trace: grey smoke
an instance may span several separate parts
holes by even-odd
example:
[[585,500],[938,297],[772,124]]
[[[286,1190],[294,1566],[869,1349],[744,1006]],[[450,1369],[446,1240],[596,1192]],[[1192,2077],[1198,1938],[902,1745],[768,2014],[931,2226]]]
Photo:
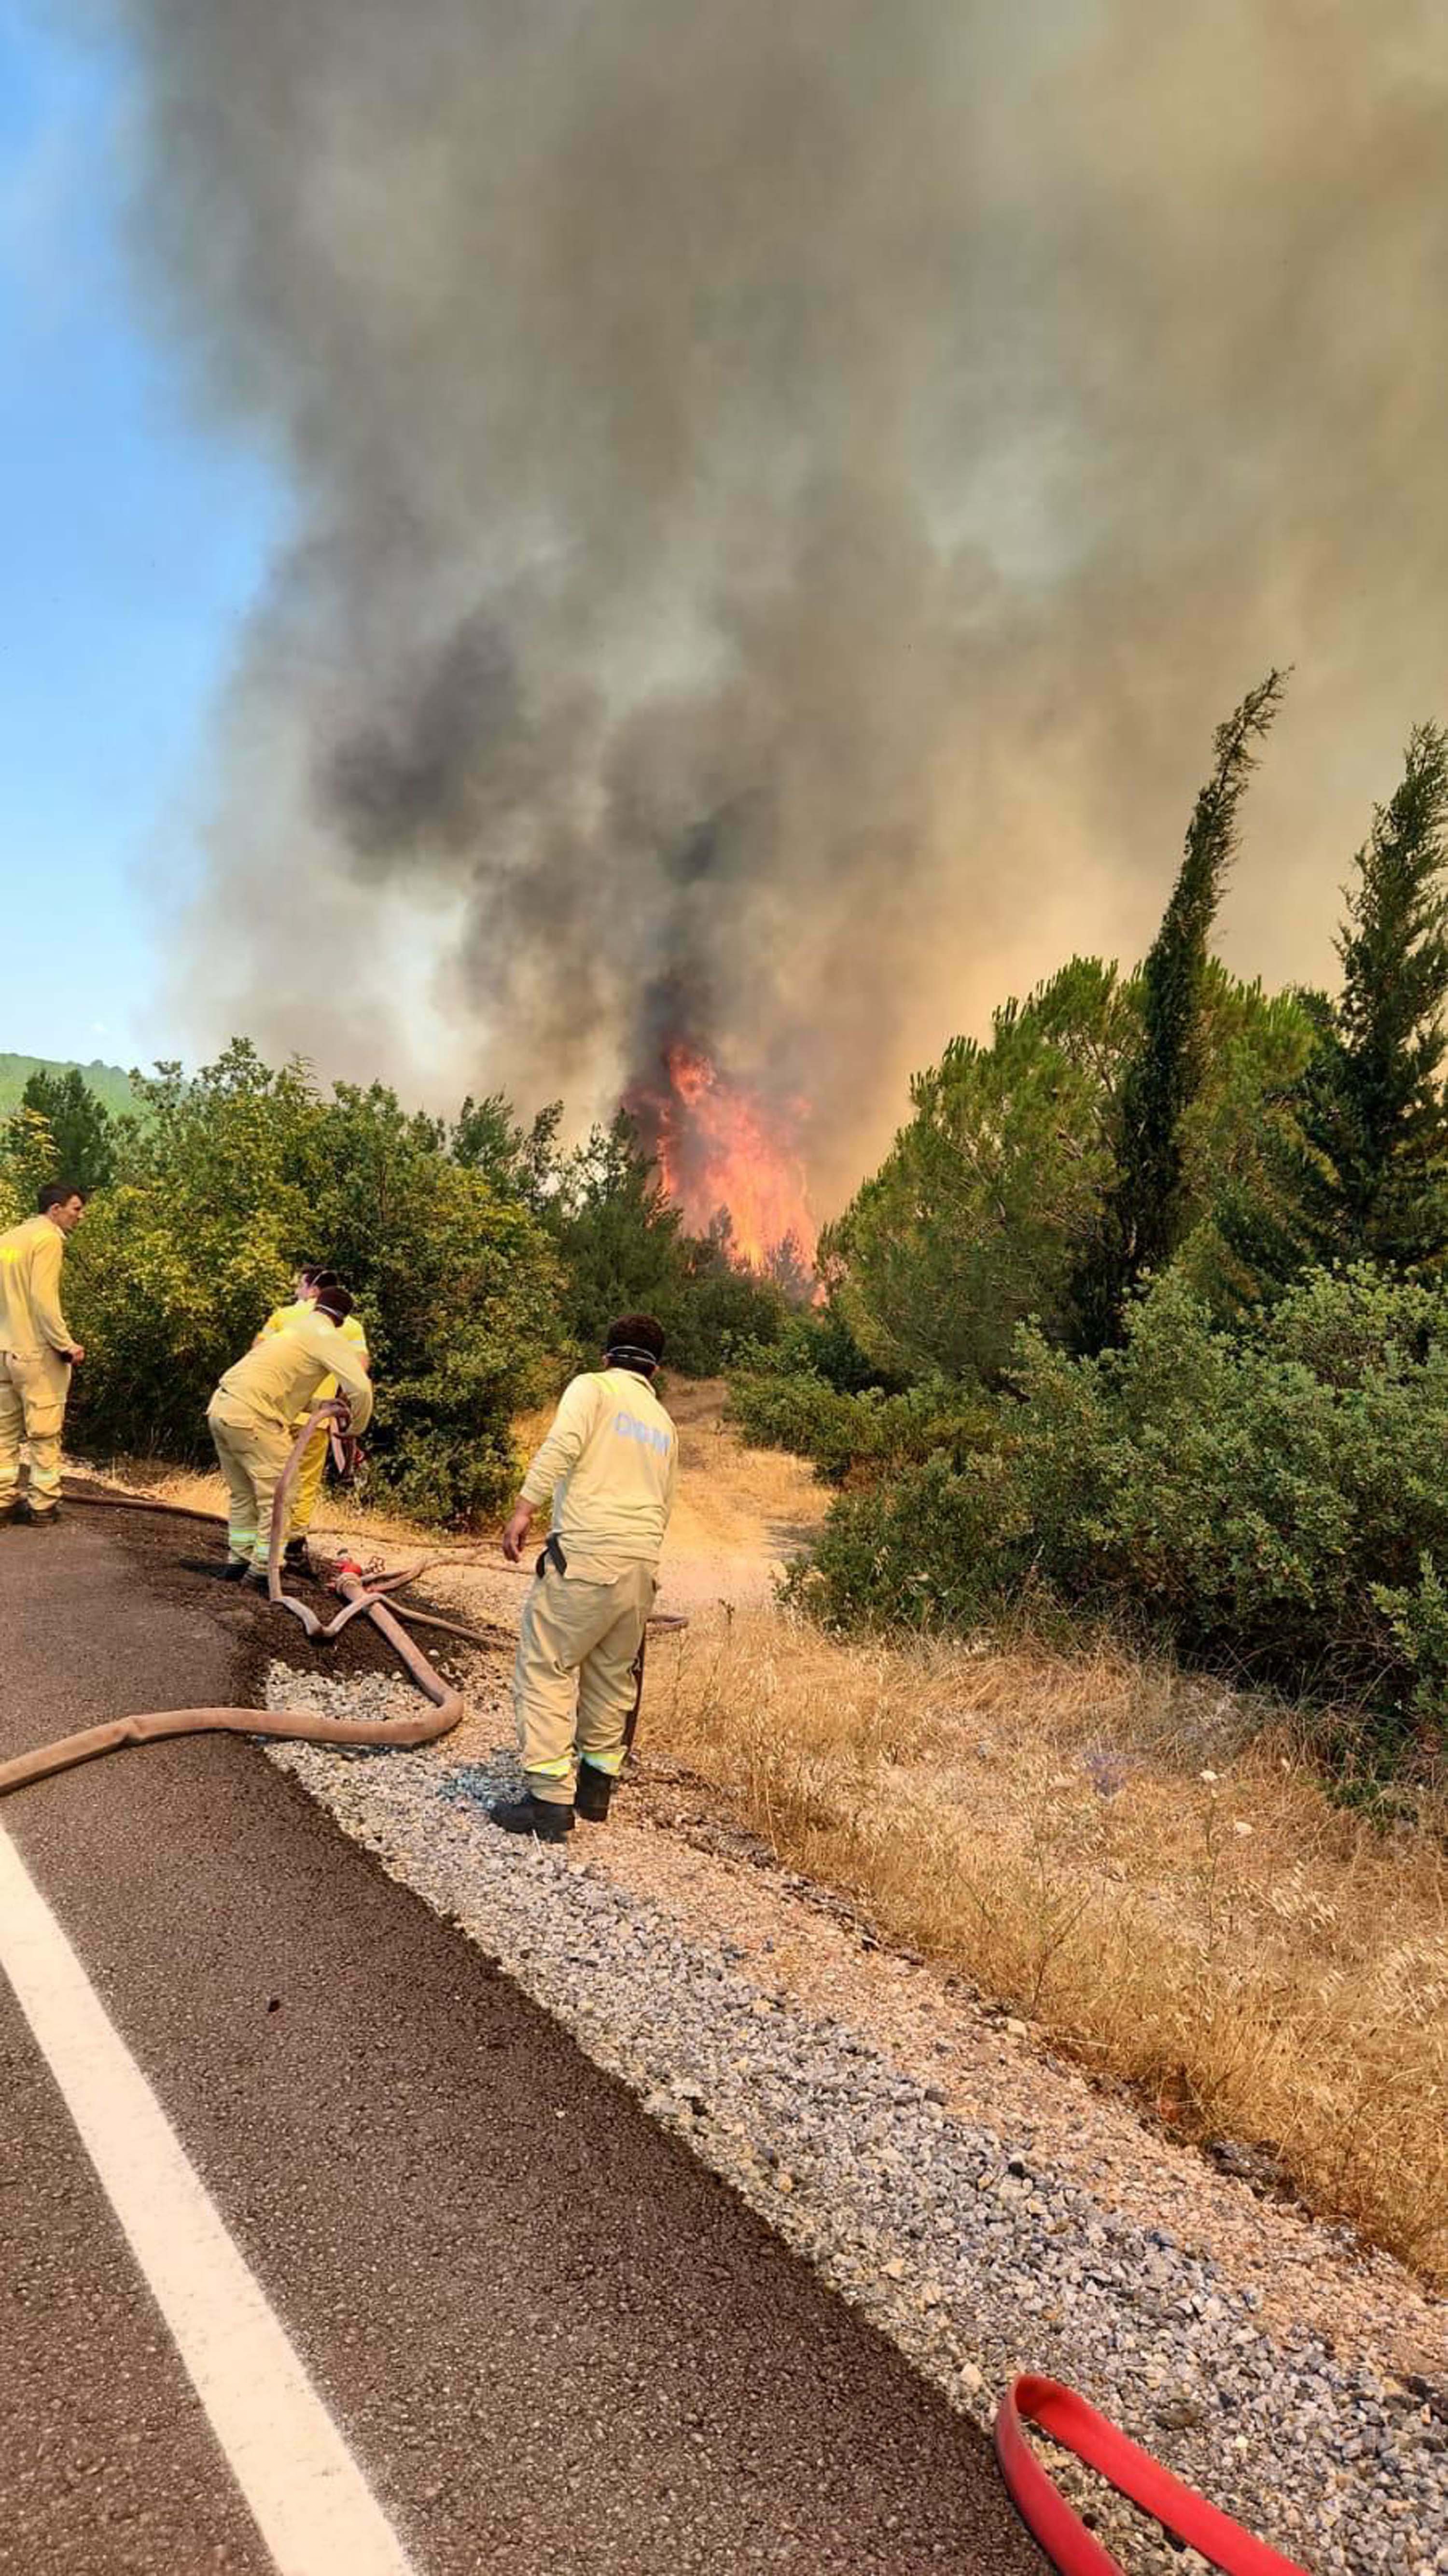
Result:
[[[648,1056],[675,1007],[739,1073],[817,1102],[811,1152],[822,1202],[835,1203],[902,1112],[904,1073],[1075,946],[1135,955],[1149,935],[1217,720],[1272,661],[1296,663],[1293,697],[1253,796],[1224,934],[1232,963],[1272,979],[1328,973],[1337,886],[1414,717],[1448,714],[1448,524],[1441,461],[1448,308],[1448,20],[1414,0],[1233,0],[1187,12],[1146,0],[689,0],[116,0],[138,49],[145,128],[137,230],[159,328],[187,346],[199,400],[281,461],[297,522],[250,630],[216,745],[209,884],[183,963],[206,968],[201,1034],[242,1026],[341,1071],[387,1070],[435,1095],[501,1080],[525,1105],[567,1088],[580,1110],[606,1105]],[[419,1019],[411,944],[432,959],[431,1018]]]

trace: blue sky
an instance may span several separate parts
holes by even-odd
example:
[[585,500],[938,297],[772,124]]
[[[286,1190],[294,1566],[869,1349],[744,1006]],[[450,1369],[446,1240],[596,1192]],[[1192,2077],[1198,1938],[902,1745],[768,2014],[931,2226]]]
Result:
[[132,1062],[183,1050],[156,1005],[167,908],[194,866],[198,789],[212,714],[240,623],[282,526],[282,498],[261,460],[221,443],[189,416],[179,370],[149,326],[126,259],[128,64],[116,47],[82,46],[45,30],[37,13],[0,9],[0,458],[6,539],[0,606],[0,817],[4,854],[4,972],[0,982],[0,1050]]

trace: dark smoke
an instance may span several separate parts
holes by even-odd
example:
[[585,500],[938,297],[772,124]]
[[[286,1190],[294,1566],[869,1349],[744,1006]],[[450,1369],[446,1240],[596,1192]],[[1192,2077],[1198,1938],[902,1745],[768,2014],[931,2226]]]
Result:
[[400,855],[469,851],[484,838],[495,804],[498,775],[519,724],[519,692],[516,667],[507,636],[484,611],[468,617],[420,669],[394,709],[362,719],[321,752],[315,781],[321,811],[334,814],[349,844],[360,856],[386,862]]
[[140,233],[163,327],[187,339],[204,399],[278,453],[295,495],[298,529],[251,631],[220,746],[212,878],[186,964],[207,966],[204,1036],[242,1025],[344,1072],[383,1069],[442,1096],[468,1082],[603,1108],[654,1056],[670,1009],[745,1078],[814,1098],[818,1193],[827,1209],[897,1118],[904,1072],[1076,945],[1134,955],[1148,938],[1217,721],[1270,663],[1295,663],[1294,696],[1255,794],[1225,932],[1234,964],[1275,977],[1328,973],[1337,885],[1414,717],[1448,713],[1448,517],[1440,462],[1448,318],[1448,21],[1422,0],[1233,0],[1196,12],[1144,0],[791,0],[116,0],[140,48],[147,138]]

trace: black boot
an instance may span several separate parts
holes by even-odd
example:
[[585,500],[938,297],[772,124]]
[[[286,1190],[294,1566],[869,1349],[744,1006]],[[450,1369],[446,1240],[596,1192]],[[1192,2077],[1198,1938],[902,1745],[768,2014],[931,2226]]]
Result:
[[579,1764],[575,1794],[575,1808],[578,1816],[590,1822],[601,1824],[607,1820],[614,1783],[613,1777],[584,1759]]
[[298,1537],[287,1541],[283,1554],[283,1563],[286,1568],[307,1575],[311,1575],[312,1567],[306,1537]]
[[61,1517],[61,1507],[55,1504],[39,1510],[27,1500],[22,1500],[16,1508],[15,1517],[19,1525],[35,1528],[52,1528],[58,1524]]
[[530,1792],[520,1799],[495,1805],[485,1811],[489,1821],[506,1832],[521,1835],[530,1834],[545,1842],[561,1842],[574,1828],[574,1811],[572,1805],[536,1799]]

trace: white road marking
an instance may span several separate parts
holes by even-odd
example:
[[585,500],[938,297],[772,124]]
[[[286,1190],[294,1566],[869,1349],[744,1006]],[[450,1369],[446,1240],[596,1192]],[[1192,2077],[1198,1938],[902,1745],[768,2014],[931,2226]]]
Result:
[[110,2020],[70,1942],[26,1869],[12,1840],[0,1826],[0,1961],[175,2342],[234,2477],[282,2576],[413,2576],[412,2565],[144,2077]]

